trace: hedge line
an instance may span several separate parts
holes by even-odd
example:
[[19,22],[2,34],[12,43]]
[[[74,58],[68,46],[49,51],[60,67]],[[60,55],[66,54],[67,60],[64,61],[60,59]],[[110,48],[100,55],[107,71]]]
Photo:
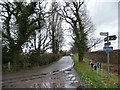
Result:
[[[15,70],[23,69],[35,67],[49,64],[58,60],[59,60],[60,56],[61,57],[63,56],[60,54],[45,54],[37,55],[39,54],[35,54],[31,55],[20,55],[16,60],[16,64],[15,64],[13,69],[13,64],[11,64],[11,69],[12,71]],[[8,69],[7,64],[8,63],[1,65],[4,67],[1,69],[5,70]]]

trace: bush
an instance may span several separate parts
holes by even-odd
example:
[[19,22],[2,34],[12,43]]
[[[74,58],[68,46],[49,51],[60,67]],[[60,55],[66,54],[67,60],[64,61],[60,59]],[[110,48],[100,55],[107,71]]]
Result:
[[[43,54],[39,55],[37,54],[34,54],[30,55],[21,55],[17,57],[19,58],[16,58],[16,63],[14,66],[12,62],[11,64],[11,71],[17,71],[21,69],[24,69],[38,66],[46,65],[58,60],[59,60],[59,58],[63,55],[57,54]],[[4,69],[6,68],[6,70],[7,70],[6,66]],[[7,65],[6,63],[4,66]]]
[[2,49],[2,64],[6,64],[12,59],[11,56],[10,52],[8,50],[7,46],[3,46]]
[[16,71],[17,70],[21,69],[26,68],[29,66],[28,57],[27,55],[20,55],[20,57],[19,55],[17,59],[16,57],[16,64],[15,65],[11,64],[12,65],[12,69]]
[[[24,68],[26,68],[29,67],[28,56],[27,55],[20,55],[16,58],[16,63],[14,63],[10,61],[10,71],[17,71]],[[3,71],[7,71],[8,70],[8,63],[4,63],[2,64],[2,69]],[[8,57],[9,58],[9,57]],[[10,60],[10,59],[9,60]]]
[[35,55],[30,55],[29,58],[29,62],[32,68],[34,66],[39,66],[46,65],[58,60],[62,55],[58,54],[45,54],[37,55],[33,54]]
[[28,59],[29,59],[28,55],[20,55],[20,56],[17,62],[19,63],[20,67],[25,68],[29,66],[29,62]]

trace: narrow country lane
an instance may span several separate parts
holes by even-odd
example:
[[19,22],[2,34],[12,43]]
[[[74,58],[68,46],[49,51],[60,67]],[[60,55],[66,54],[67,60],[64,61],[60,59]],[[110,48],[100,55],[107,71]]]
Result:
[[38,70],[33,70],[29,71],[16,73],[12,74],[8,74],[4,75],[3,76],[2,88],[70,88],[85,87],[83,83],[80,80],[78,76],[73,67],[74,64],[72,58],[69,56],[65,56],[63,57],[59,60],[58,61],[43,68],[37,69]]

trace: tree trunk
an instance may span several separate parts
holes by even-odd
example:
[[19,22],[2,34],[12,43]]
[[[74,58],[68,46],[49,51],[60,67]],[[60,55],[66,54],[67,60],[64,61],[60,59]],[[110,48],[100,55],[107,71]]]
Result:
[[11,63],[13,66],[14,70],[16,70],[16,66],[18,65],[17,59],[18,61],[21,51],[21,46],[17,44],[13,46],[15,47],[10,49],[13,49],[10,51],[11,55]]
[[84,54],[80,51],[79,50],[78,55],[79,62],[83,61]]
[[55,39],[54,30],[52,30],[52,52],[55,53]]
[[82,41],[80,44],[79,42],[77,46],[78,48],[78,54],[79,62],[83,61],[84,55],[84,46],[82,45]]

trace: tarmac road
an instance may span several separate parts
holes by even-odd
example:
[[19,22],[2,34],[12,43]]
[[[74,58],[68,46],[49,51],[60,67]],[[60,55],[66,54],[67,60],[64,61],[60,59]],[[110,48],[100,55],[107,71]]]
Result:
[[74,64],[72,58],[69,56],[65,56],[63,57],[59,60],[58,61],[47,66],[46,67],[34,70],[30,70],[16,73],[11,74],[7,74],[3,75],[2,82],[2,88],[75,88],[79,87],[84,88],[85,86],[86,85],[82,83],[76,72],[73,67]]

